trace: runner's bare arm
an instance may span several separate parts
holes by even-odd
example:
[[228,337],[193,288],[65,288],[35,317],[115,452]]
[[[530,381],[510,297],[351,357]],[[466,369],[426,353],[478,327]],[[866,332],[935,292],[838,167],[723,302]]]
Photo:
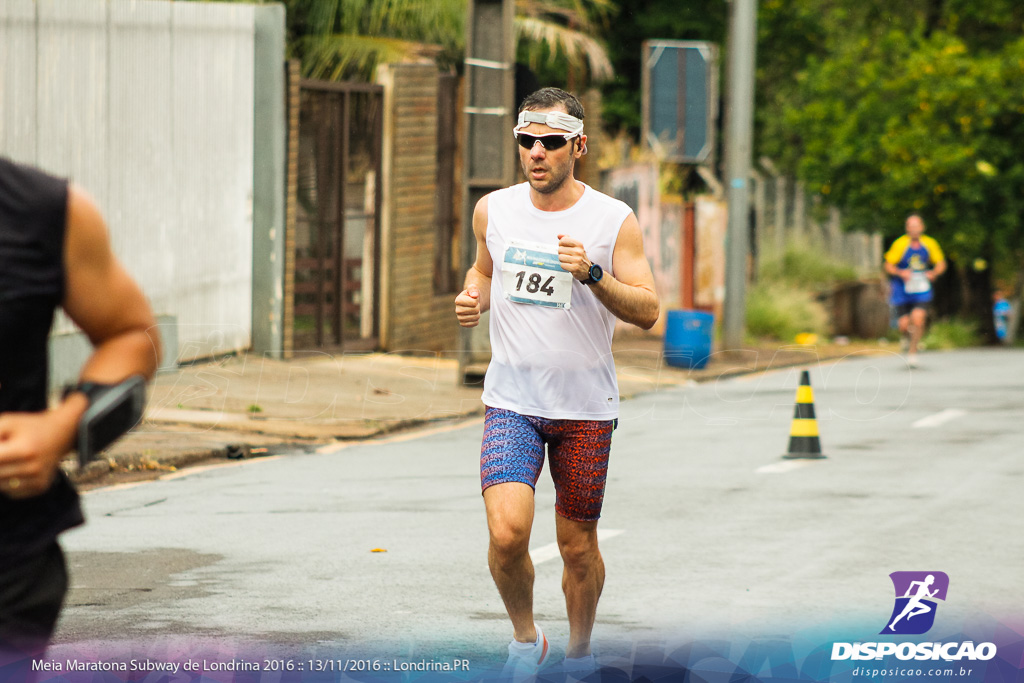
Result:
[[[81,190],[72,186],[69,190],[65,242],[65,297],[62,306],[71,318],[87,334],[95,350],[83,368],[80,378],[101,383],[116,383],[136,373],[151,378],[159,362],[160,348],[152,313],[141,291],[113,255],[103,219],[91,199]],[[72,446],[77,425],[88,404],[85,395],[74,393],[58,407],[39,413],[7,413],[0,417],[0,480],[15,478],[19,483],[17,489],[7,491],[13,497],[29,497],[43,493],[52,483],[60,461]]]
[[489,309],[489,302],[491,279],[493,271],[493,263],[486,245],[486,232],[488,220],[488,212],[487,196],[480,198],[475,208],[473,218],[473,228],[477,246],[476,260],[467,273],[463,290],[456,298],[455,303],[456,315],[462,327],[473,327],[477,325],[481,314]]
[[81,371],[81,379],[104,383],[115,383],[137,373],[151,379],[159,363],[161,351],[155,320],[148,302],[139,287],[115,257],[103,219],[94,203],[82,190],[72,187],[69,196],[68,226],[65,249],[66,290],[63,305],[64,310],[89,338],[95,349]]
[[[611,268],[606,270],[600,282],[590,286],[596,297],[619,319],[645,329],[650,329],[660,316],[660,306],[650,266],[644,254],[642,235],[635,215],[630,213],[621,226],[613,251]],[[568,235],[559,235],[559,252],[561,265],[580,281],[587,279],[591,263],[586,254],[584,245]],[[611,269],[616,273],[612,277]]]

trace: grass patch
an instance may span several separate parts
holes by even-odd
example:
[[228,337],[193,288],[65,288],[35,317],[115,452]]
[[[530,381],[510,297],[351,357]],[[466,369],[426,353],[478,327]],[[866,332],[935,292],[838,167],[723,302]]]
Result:
[[857,280],[857,273],[853,267],[830,260],[823,251],[797,247],[789,247],[781,257],[763,261],[759,269],[759,276],[762,281],[773,283],[784,283],[792,286],[816,289],[825,288],[839,282]]
[[792,342],[797,334],[804,333],[826,334],[828,327],[828,316],[823,306],[815,300],[812,294],[808,291],[781,283],[759,283],[748,291],[746,311],[747,333],[754,337],[775,339],[779,341]]
[[981,339],[976,322],[957,318],[951,318],[934,321],[930,326],[923,340],[928,349],[944,350],[971,347],[980,345]]

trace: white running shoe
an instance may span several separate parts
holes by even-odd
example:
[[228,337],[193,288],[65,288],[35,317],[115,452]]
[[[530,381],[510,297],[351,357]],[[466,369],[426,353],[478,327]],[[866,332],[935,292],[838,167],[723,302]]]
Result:
[[915,353],[909,353],[907,356],[907,363],[910,368],[918,368],[918,355]]
[[501,680],[509,680],[518,683],[526,680],[537,673],[547,657],[549,649],[548,642],[540,627],[535,624],[538,639],[533,643],[524,643],[514,640],[508,646],[509,655],[500,675]]

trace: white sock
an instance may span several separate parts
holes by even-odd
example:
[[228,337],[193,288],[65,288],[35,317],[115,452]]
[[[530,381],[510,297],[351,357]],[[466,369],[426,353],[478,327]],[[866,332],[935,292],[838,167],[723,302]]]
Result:
[[530,643],[526,643],[515,640],[511,643],[512,648],[521,653],[526,653],[539,645],[542,637],[540,629],[536,628],[537,633],[536,640]]

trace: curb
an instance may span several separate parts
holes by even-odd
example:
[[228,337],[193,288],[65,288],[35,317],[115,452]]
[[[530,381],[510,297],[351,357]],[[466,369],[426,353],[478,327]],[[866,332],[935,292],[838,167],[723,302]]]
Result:
[[[357,433],[337,434],[330,436],[306,436],[294,433],[286,435],[250,428],[243,434],[228,429],[239,426],[235,423],[228,424],[218,432],[217,427],[203,424],[203,434],[219,443],[212,446],[188,449],[175,453],[152,453],[155,449],[147,438],[155,434],[167,439],[185,433],[177,429],[198,426],[192,423],[160,422],[166,431],[137,433],[134,439],[127,439],[116,445],[99,459],[80,469],[74,456],[63,463],[64,471],[75,484],[94,483],[113,473],[134,472],[169,472],[208,460],[240,460],[264,456],[267,450],[295,450],[305,446],[315,446],[330,443],[363,442],[432,425],[456,422],[485,414],[482,405],[477,409],[443,418],[417,418],[373,421],[375,425]],[[254,456],[252,451],[263,447],[264,453]]]
[[[254,449],[263,448],[262,455],[269,450],[293,450],[306,446],[367,441],[436,424],[451,423],[485,414],[481,404],[474,409],[438,418],[355,420],[305,424],[306,430],[301,429],[302,422],[270,418],[254,418],[245,414],[222,414],[223,420],[211,413],[209,419],[199,422],[177,419],[172,414],[162,419],[147,419],[145,423],[152,429],[145,432],[134,432],[110,449],[102,458],[79,469],[73,456],[63,464],[66,473],[75,484],[94,483],[113,473],[136,472],[167,472],[209,460],[252,459]],[[633,399],[668,389],[690,386],[762,372],[788,369],[808,365],[802,362],[776,364],[766,368],[728,367],[718,371],[705,369],[696,371],[678,372],[679,376],[666,381],[653,377],[654,384],[635,389],[636,380],[620,381],[620,385],[633,383],[634,389],[621,394],[621,400]],[[181,450],[180,443],[186,439],[186,434],[200,434],[209,444]],[[816,362],[832,362],[843,359],[847,353],[817,357]],[[176,444],[179,450],[172,452]]]

